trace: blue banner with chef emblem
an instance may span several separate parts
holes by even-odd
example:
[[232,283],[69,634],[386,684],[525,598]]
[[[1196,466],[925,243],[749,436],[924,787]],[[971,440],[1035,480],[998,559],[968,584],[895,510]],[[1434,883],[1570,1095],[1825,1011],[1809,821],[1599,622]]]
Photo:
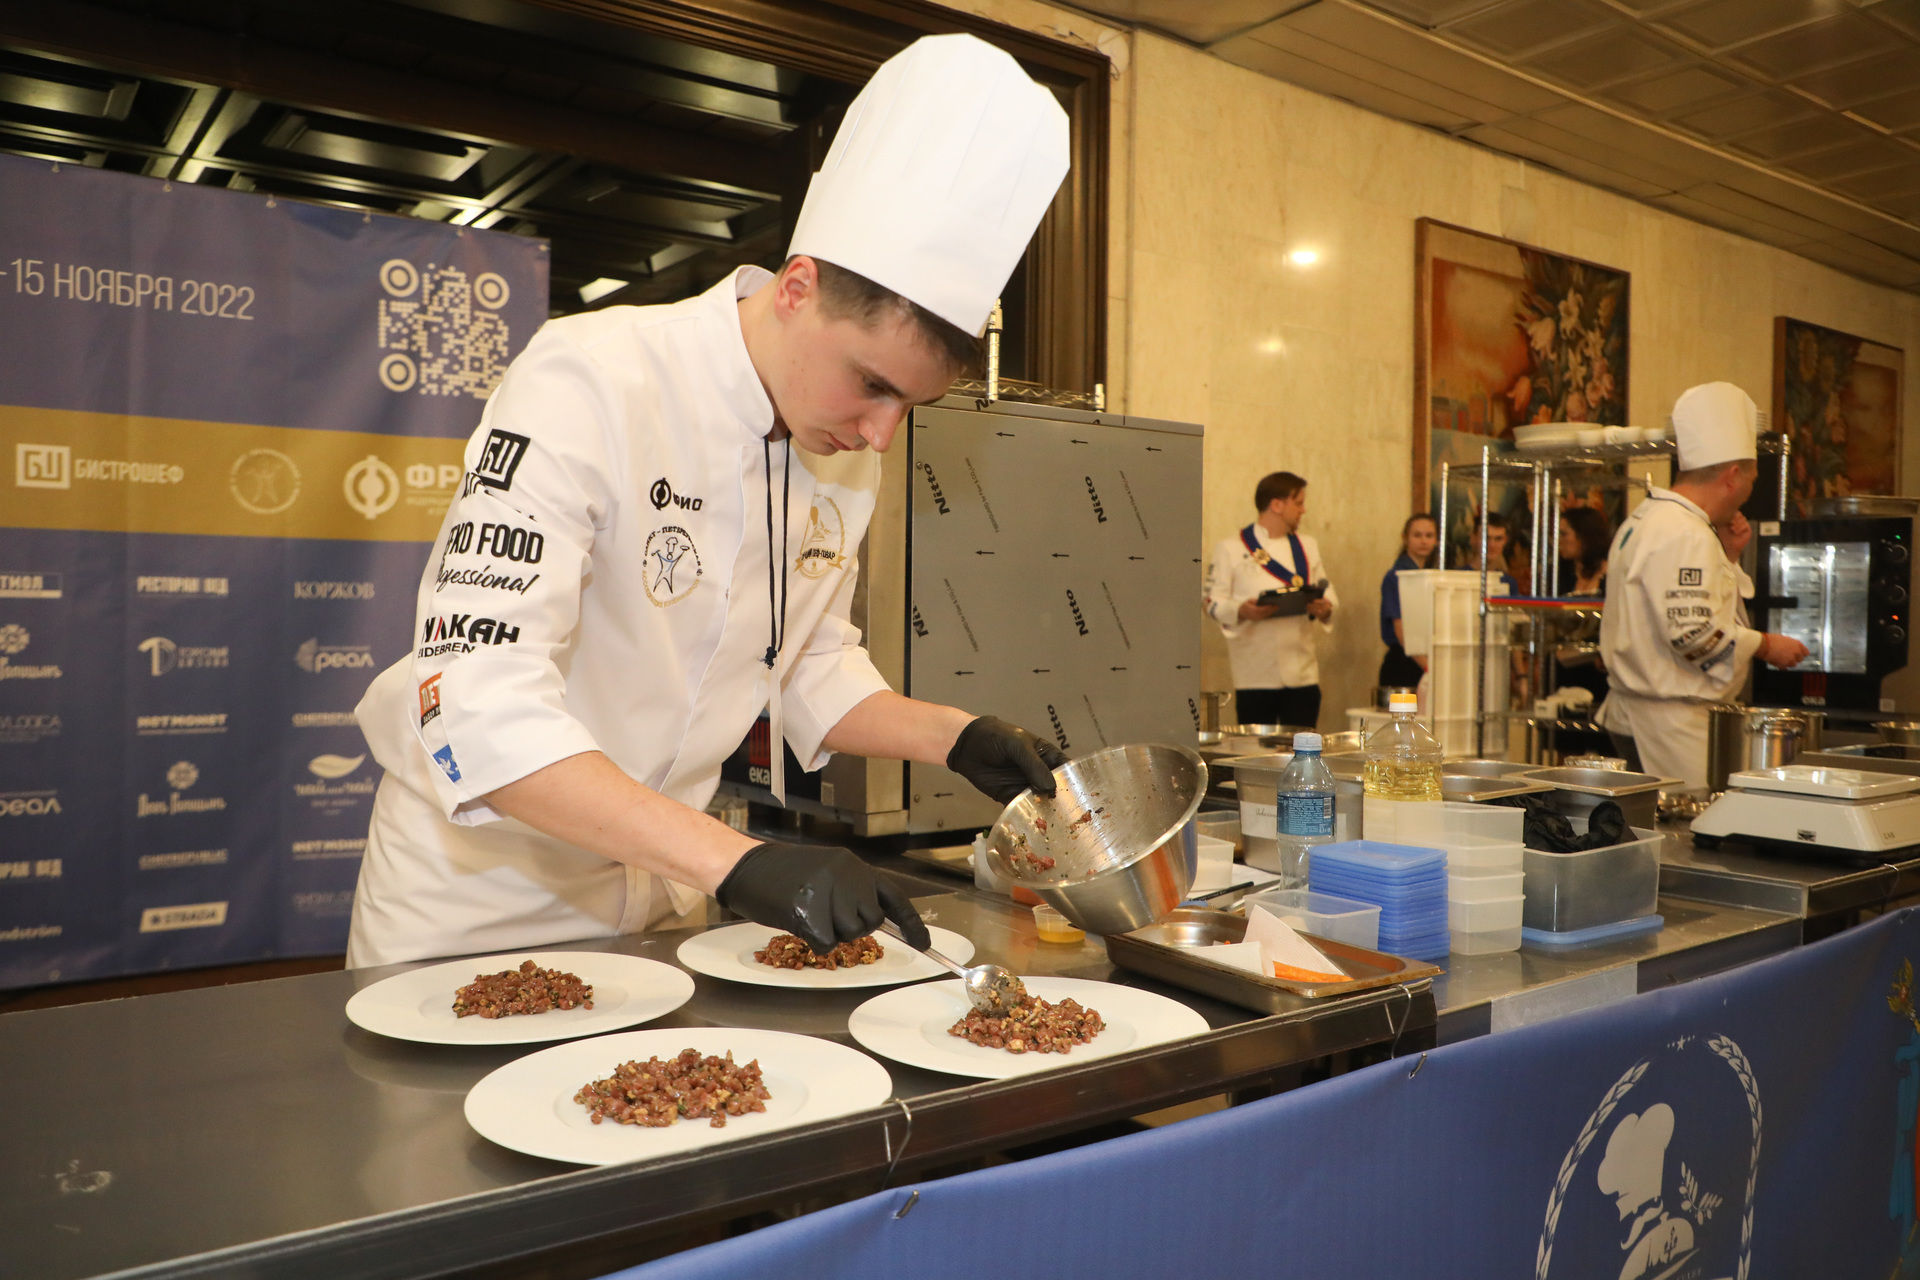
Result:
[[0,595],[0,988],[341,950],[378,773],[351,713],[373,674],[407,652],[420,574],[446,508],[463,481],[463,447],[492,388],[547,314],[547,245],[525,238],[0,155]]
[[[1920,915],[1911,909],[1794,952],[1606,1007],[1401,1058],[1271,1099],[1003,1167],[900,1188],[620,1273],[623,1280],[681,1280],[737,1275],[974,1277],[987,1267],[996,1275],[1481,1276],[1623,1280],[1746,1280],[1761,1277],[1872,1278],[1920,1276],[1920,1020],[1913,997]],[[983,1239],[982,1222],[1015,1227]]]

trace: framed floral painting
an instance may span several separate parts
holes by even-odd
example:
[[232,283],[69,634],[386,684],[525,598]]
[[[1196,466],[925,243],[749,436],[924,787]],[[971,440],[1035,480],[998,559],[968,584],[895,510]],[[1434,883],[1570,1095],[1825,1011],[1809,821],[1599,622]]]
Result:
[[[1414,507],[1439,511],[1442,463],[1477,463],[1485,446],[1509,450],[1514,426],[1553,422],[1627,425],[1629,273],[1429,219],[1416,222]],[[1448,506],[1453,529],[1442,531],[1444,545],[1457,548],[1468,539],[1479,504],[1478,493],[1457,484]],[[1495,509],[1526,528],[1526,496],[1522,485],[1499,486],[1491,499]]]
[[1900,349],[1788,317],[1775,317],[1771,429],[1788,434],[1791,443],[1788,514],[1805,517],[1817,499],[1862,494],[1898,494],[1904,356]]

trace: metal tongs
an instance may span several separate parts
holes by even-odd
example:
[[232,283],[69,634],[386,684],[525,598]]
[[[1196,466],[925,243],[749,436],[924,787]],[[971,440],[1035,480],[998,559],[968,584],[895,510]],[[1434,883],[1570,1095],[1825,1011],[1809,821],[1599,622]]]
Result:
[[[1021,980],[1004,967],[994,964],[962,965],[931,947],[915,948],[962,979],[966,995],[973,1008],[994,1017],[1006,1017],[1029,996]],[[878,928],[896,939],[911,946],[891,921],[883,921]]]

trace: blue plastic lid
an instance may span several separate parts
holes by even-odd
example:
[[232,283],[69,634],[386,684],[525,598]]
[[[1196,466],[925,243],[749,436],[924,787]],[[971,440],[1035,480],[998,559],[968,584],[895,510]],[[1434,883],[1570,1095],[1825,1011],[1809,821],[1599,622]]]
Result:
[[1396,872],[1405,872],[1436,865],[1444,867],[1446,856],[1444,849],[1360,840],[1333,843],[1319,846],[1312,851],[1313,862],[1359,869]]
[[1659,913],[1595,926],[1583,930],[1559,931],[1540,930],[1522,927],[1522,944],[1550,948],[1560,948],[1584,946],[1658,931],[1664,927],[1664,919]]

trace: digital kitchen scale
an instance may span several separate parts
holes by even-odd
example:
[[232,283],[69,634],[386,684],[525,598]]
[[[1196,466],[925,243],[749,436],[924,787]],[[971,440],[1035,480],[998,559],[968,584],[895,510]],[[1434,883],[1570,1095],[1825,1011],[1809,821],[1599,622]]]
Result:
[[1737,772],[1728,776],[1728,790],[1692,820],[1694,842],[1710,848],[1728,841],[1790,856],[1878,862],[1920,855],[1920,778],[1850,769],[1796,764],[1778,768]]

